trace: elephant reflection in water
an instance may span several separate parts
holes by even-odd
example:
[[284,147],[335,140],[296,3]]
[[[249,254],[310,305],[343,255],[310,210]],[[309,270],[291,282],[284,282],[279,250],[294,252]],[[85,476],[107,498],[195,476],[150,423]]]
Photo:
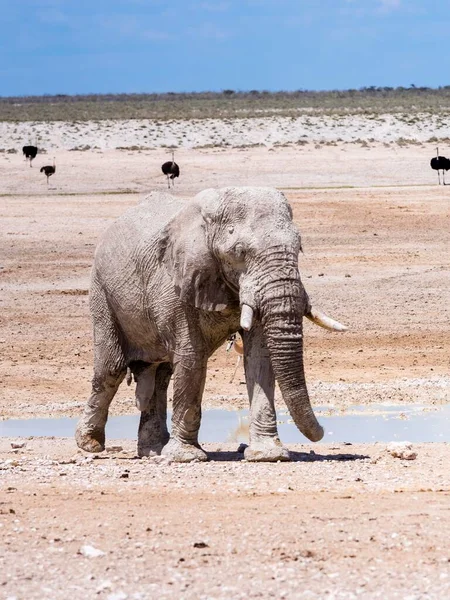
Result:
[[238,424],[232,431],[228,437],[227,441],[232,442],[239,442],[243,440],[247,441],[249,438],[249,429],[250,427],[248,418],[243,416],[239,411],[238,416]]
[[[138,454],[162,453],[175,461],[207,460],[207,456],[198,443],[202,399],[209,356],[237,331],[242,331],[246,382],[250,403],[249,445],[245,452],[246,460],[288,460],[289,452],[279,441],[274,403],[275,379],[296,426],[310,440],[319,441],[324,433],[314,414],[308,394],[303,367],[303,316],[327,328],[342,331],[344,327],[313,308],[301,281],[297,259],[301,247],[300,234],[292,219],[292,211],[284,195],[272,188],[224,188],[205,190],[188,202],[163,193],[153,193],[137,206],[129,210],[107,230],[96,251],[91,281],[90,302],[94,332],[94,374],[91,394],[76,432],[77,444],[84,450],[98,452],[104,449],[106,424],[109,406],[129,368],[136,380],[136,401],[141,414],[138,436]],[[171,436],[167,429],[167,387],[172,376],[173,380],[173,411]]]

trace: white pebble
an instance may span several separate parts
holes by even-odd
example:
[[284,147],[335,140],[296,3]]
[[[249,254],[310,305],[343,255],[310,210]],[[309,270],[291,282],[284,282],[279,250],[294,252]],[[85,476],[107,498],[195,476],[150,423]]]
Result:
[[26,446],[26,442],[11,442],[11,445],[12,449],[18,449],[25,448]]
[[395,458],[406,460],[413,460],[417,458],[417,452],[413,451],[411,442],[404,441],[402,442],[392,442],[387,446],[386,450]]
[[107,600],[125,600],[129,597],[124,592],[120,591],[119,592],[110,594],[107,596]]
[[88,558],[94,558],[102,556],[104,556],[106,553],[92,546],[88,545],[85,545],[81,547],[79,553]]

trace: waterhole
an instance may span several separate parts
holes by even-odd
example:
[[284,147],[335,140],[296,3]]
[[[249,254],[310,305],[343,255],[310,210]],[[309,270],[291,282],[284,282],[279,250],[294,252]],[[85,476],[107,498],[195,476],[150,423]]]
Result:
[[[316,415],[325,429],[325,435],[322,442],[343,442],[358,443],[385,442],[407,440],[413,442],[450,442],[450,405],[436,406],[409,406],[378,405],[376,406],[353,406],[342,412],[322,406],[315,409]],[[247,410],[238,411],[224,410],[204,410],[199,438],[200,442],[248,442],[249,414]],[[72,437],[77,423],[75,418],[12,420],[0,421],[0,437],[40,437],[45,436]],[[108,443],[114,439],[136,439],[140,415],[110,417],[106,430]],[[278,428],[281,440],[285,443],[307,443],[308,441],[297,429],[288,413],[278,411]]]

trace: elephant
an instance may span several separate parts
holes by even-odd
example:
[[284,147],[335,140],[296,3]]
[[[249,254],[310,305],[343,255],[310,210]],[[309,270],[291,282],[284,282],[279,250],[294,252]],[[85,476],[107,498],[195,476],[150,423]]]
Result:
[[[243,336],[245,373],[250,405],[249,444],[245,451],[246,460],[266,461],[289,460],[289,452],[279,441],[274,403],[275,379],[296,426],[310,441],[319,441],[325,434],[314,413],[308,395],[303,366],[303,316],[328,329],[343,331],[347,328],[312,307],[300,278],[298,260],[301,244],[300,234],[293,221],[292,210],[285,196],[275,188],[230,187],[204,190],[189,201],[175,198],[167,193],[153,192],[138,205],[130,209],[109,227],[96,249],[91,277],[90,300],[94,339],[94,371],[91,394],[75,431],[78,447],[91,452],[101,452],[105,446],[105,428],[110,403],[128,371],[136,379],[136,403],[141,413],[138,435],[138,455],[143,456],[162,454],[177,462],[208,459],[198,441],[202,399],[209,357],[232,334],[240,330]],[[167,388],[173,375],[173,411],[171,436],[167,428]]]

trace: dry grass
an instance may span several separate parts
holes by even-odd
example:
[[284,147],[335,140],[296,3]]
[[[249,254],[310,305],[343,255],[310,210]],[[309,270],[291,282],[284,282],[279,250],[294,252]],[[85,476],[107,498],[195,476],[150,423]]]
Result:
[[240,92],[226,90],[222,92],[147,94],[137,94],[19,97],[0,98],[0,121],[80,121],[114,119],[155,119],[164,121],[176,119],[207,118],[230,118],[280,115],[293,117],[303,113],[322,114],[365,114],[374,118],[383,113],[403,114],[405,121],[415,120],[415,113],[426,113],[441,114],[444,121],[450,113],[450,85],[439,88],[405,88],[371,87],[354,90],[317,92],[313,91],[275,92],[258,91]]

